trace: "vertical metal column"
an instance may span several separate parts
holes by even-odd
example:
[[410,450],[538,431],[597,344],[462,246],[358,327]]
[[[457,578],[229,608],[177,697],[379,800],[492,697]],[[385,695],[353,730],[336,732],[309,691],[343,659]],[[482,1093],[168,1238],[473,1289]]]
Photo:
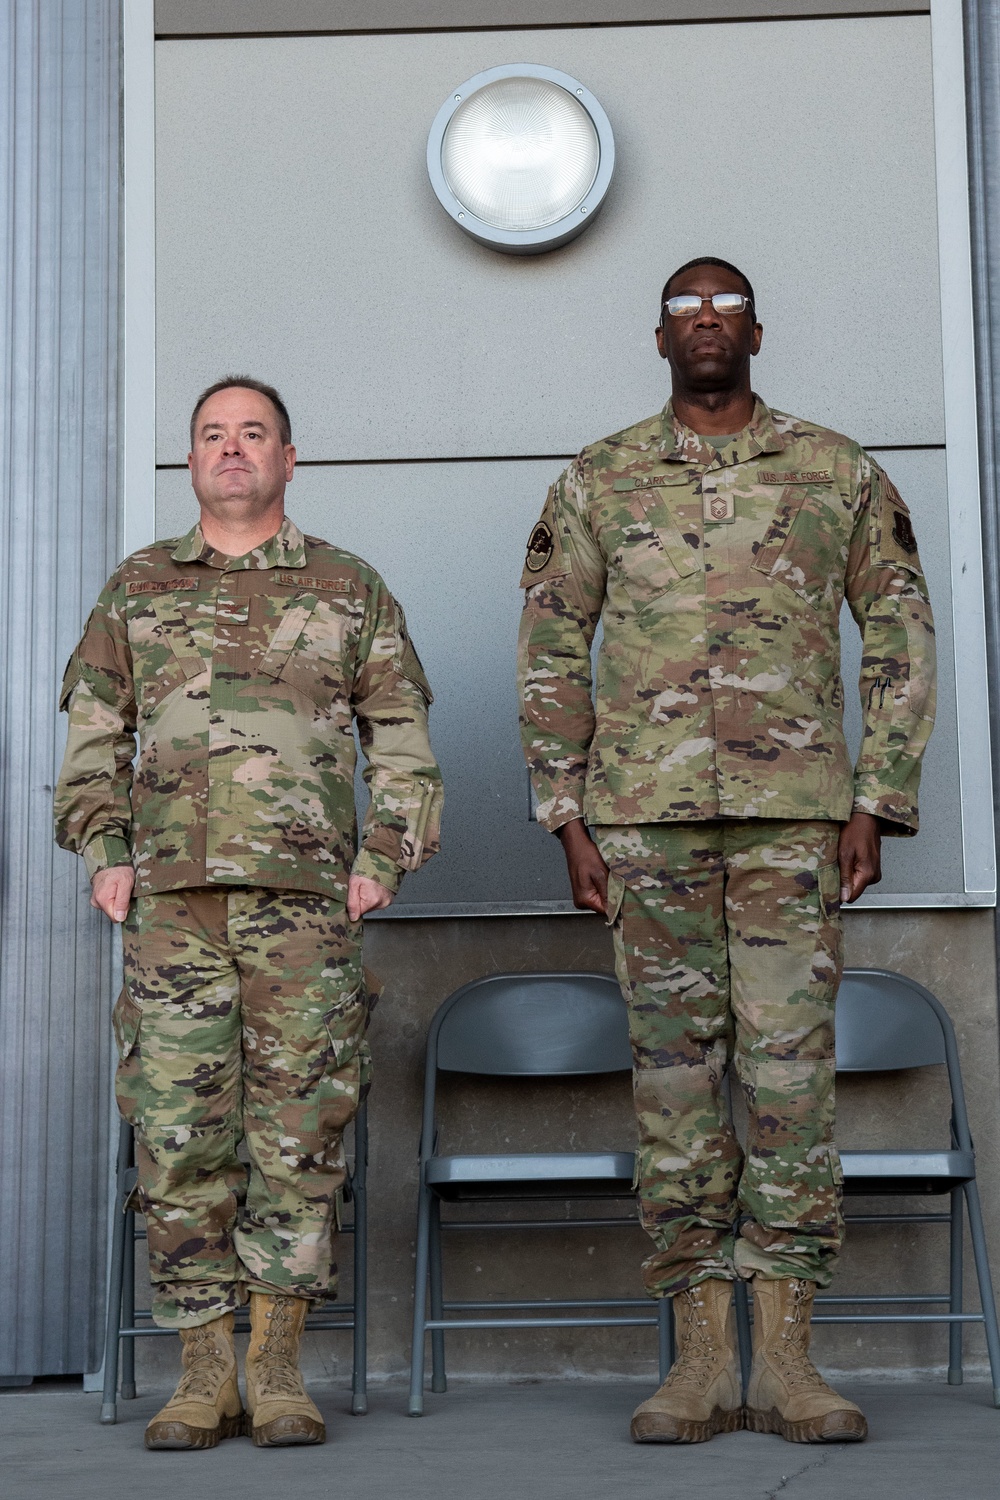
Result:
[[118,349],[120,0],[5,0],[0,10],[0,395],[0,482],[2,490],[0,677],[0,1266],[0,1379],[82,1371],[98,1365],[104,1284],[111,935],[90,908],[83,866],[52,845],[52,795],[66,733],[55,706],[61,672],[88,610],[116,560],[118,523]]
[[[990,706],[994,770],[994,807],[1000,811],[1000,573],[1000,416],[997,403],[1000,386],[1000,227],[1000,0],[964,0],[972,255],[979,422],[979,444],[982,490],[987,643],[992,688]],[[1000,907],[997,913],[997,950],[1000,969]]]

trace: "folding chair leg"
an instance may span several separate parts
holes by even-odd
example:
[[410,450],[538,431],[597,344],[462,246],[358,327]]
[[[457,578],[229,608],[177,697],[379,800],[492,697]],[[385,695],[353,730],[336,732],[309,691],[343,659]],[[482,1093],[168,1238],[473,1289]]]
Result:
[[[130,1210],[124,1213],[125,1226],[122,1304],[122,1327],[131,1328],[135,1326],[135,1213]],[[136,1399],[135,1370],[135,1338],[125,1338],[121,1355],[122,1370],[120,1392],[121,1400]]]
[[977,1186],[973,1180],[964,1186],[969,1223],[991,1370],[994,1406],[1000,1409],[1000,1333],[990,1271],[980,1203]]
[[[963,1306],[963,1260],[964,1204],[962,1191],[960,1187],[950,1193],[951,1212],[950,1229],[950,1292],[949,1311],[954,1314],[961,1313]],[[963,1381],[963,1325],[957,1322],[949,1325],[949,1362],[947,1378],[949,1385],[961,1385]]]
[[409,1406],[409,1415],[417,1417],[423,1415],[423,1396],[429,1245],[430,1217],[430,1193],[423,1182],[423,1164],[421,1164],[421,1182],[419,1191],[416,1247]]
[[352,1183],[352,1191],[354,1202],[354,1312],[352,1398],[352,1414],[365,1415],[368,1409],[367,1392],[367,1254],[368,1245],[367,1224],[367,1119],[366,1104],[361,1105],[355,1127],[355,1171]]
[[675,1330],[672,1298],[665,1296],[658,1300],[658,1349],[659,1379],[660,1385],[665,1381],[675,1359]]
[[122,1210],[122,1189],[131,1143],[131,1129],[123,1120],[120,1127],[116,1171],[115,1205],[107,1309],[104,1369],[104,1382],[100,1420],[104,1424],[115,1424],[117,1419],[117,1395],[120,1339],[119,1332],[121,1312],[126,1243],[125,1238],[125,1216]]
[[[430,1303],[432,1320],[440,1320],[443,1315],[443,1280],[441,1238],[440,1200],[434,1194],[430,1206],[429,1243]],[[444,1337],[444,1330],[436,1329],[431,1332],[432,1360],[432,1393],[442,1393],[447,1390]]]
[[749,1306],[748,1283],[742,1278],[738,1278],[735,1283],[734,1291],[735,1301],[735,1316],[741,1375],[742,1389],[745,1397],[749,1382],[752,1359],[752,1345]]

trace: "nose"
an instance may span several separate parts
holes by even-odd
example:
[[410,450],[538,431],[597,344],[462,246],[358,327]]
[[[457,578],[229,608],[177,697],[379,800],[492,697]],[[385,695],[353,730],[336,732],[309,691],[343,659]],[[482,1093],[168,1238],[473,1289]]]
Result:
[[694,320],[696,328],[721,328],[721,317],[715,309],[710,297],[704,297],[700,309]]
[[226,436],[224,440],[223,453],[223,457],[236,456],[241,456],[243,451],[241,441],[238,433],[233,433]]

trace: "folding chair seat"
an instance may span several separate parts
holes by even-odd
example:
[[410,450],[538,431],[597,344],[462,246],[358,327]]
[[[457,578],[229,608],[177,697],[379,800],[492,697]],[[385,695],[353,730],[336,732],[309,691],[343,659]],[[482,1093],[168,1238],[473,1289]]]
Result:
[[[137,1337],[173,1336],[173,1330],[153,1326],[150,1311],[135,1309],[135,1244],[146,1237],[132,1204],[137,1175],[134,1163],[134,1136],[131,1126],[123,1120],[120,1126],[116,1176],[115,1218],[112,1242],[104,1364],[104,1383],[100,1422],[111,1425],[117,1421],[119,1356],[121,1352],[121,1399],[135,1398],[134,1342]],[[335,1303],[326,1311],[308,1314],[306,1333],[338,1329],[353,1331],[352,1412],[358,1416],[367,1413],[367,1176],[368,1154],[367,1103],[363,1101],[354,1122],[354,1161],[343,1190],[343,1203],[352,1205],[352,1219],[341,1228],[353,1237],[353,1295],[351,1303]],[[236,1314],[236,1332],[249,1331],[249,1312],[242,1310]]]
[[[881,969],[848,969],[844,974],[836,1005],[837,1074],[880,1073],[945,1065],[951,1095],[950,1148],[845,1150],[841,1152],[845,1198],[949,1196],[948,1212],[896,1211],[844,1215],[849,1224],[911,1223],[949,1225],[949,1291],[927,1294],[818,1295],[814,1323],[943,1323],[949,1325],[949,1384],[962,1384],[962,1326],[970,1322],[984,1325],[992,1376],[994,1405],[1000,1407],[1000,1340],[976,1175],[976,1159],[969,1126],[954,1028],[944,1007],[927,989],[901,974]],[[967,1214],[982,1309],[977,1314],[963,1311],[963,1234]],[[947,1311],[825,1313],[827,1306],[926,1307],[947,1304]]]
[[523,1078],[548,1079],[631,1072],[632,1063],[626,1006],[614,976],[590,973],[493,974],[463,986],[440,1005],[428,1033],[421,1142],[410,1403],[411,1416],[423,1411],[425,1336],[432,1334],[432,1390],[445,1391],[444,1333],[447,1329],[572,1327],[659,1326],[660,1368],[664,1376],[673,1356],[669,1302],[652,1309],[648,1298],[573,1298],[564,1300],[445,1302],[442,1281],[441,1233],[450,1229],[495,1231],[636,1225],[636,1213],[572,1219],[518,1218],[480,1222],[466,1218],[441,1219],[441,1204],[624,1199],[634,1204],[634,1151],[563,1151],[499,1154],[438,1153],[437,1092],[439,1074],[461,1074],[482,1080]]

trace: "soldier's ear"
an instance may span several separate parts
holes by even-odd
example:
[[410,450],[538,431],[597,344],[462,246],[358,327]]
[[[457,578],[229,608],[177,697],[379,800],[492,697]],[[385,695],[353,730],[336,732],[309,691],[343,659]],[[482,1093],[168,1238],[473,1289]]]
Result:
[[756,356],[759,352],[761,346],[763,334],[763,325],[756,321],[753,328],[751,343],[751,355]]

